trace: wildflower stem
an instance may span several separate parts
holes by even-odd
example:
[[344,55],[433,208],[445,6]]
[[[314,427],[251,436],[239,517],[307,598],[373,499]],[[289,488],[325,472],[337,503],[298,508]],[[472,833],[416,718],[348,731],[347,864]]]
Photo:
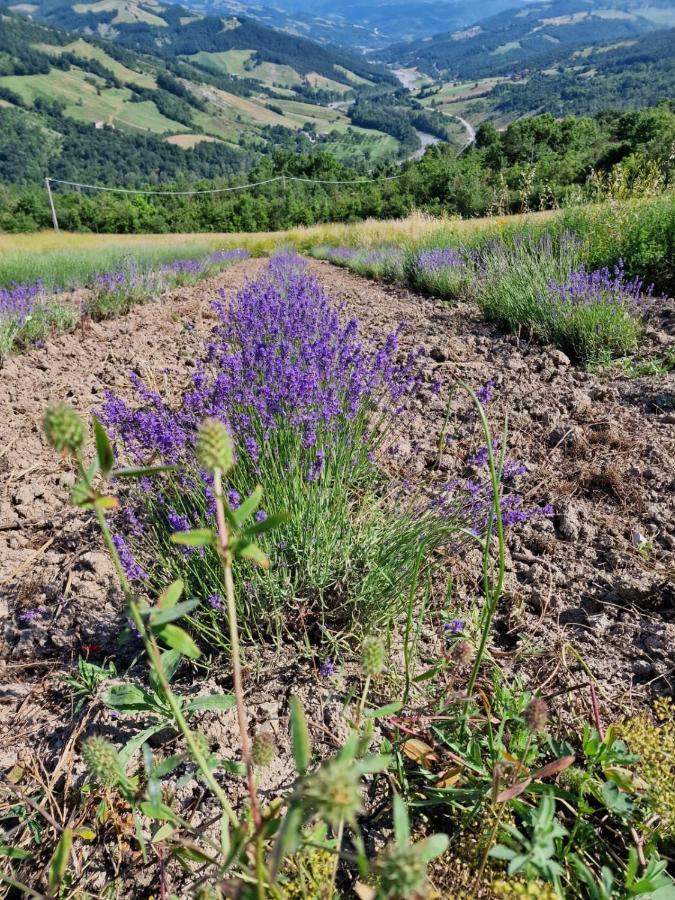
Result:
[[[491,631],[491,626],[503,588],[505,573],[505,551],[504,528],[501,507],[501,468],[497,468],[490,427],[485,412],[474,391],[470,388],[466,387],[477,407],[486,442],[488,462],[492,489],[492,507],[489,518],[484,550],[484,586],[486,605],[479,644],[467,686],[467,696],[464,709],[465,723]],[[492,533],[496,529],[498,544],[498,569],[496,581],[490,577],[488,562]],[[505,450],[505,439],[502,443],[502,458]]]
[[371,679],[371,675],[366,675],[364,686],[357,710],[356,723],[357,729],[360,725],[360,724],[369,690]]
[[239,827],[238,819],[225,794],[209,768],[198,744],[182,712],[179,701],[173,693],[163,667],[160,650],[153,635],[149,634],[146,628],[138,606],[132,594],[128,579],[125,574],[104,513],[98,504],[95,505],[96,516],[127,602],[130,615],[142,640],[147,654],[172,713],[176,725],[186,741],[191,754],[203,777],[230,821],[235,828]]
[[242,754],[247,773],[247,781],[253,821],[256,830],[260,828],[262,821],[259,808],[248,728],[248,722],[244,696],[235,594],[232,570],[232,558],[229,545],[229,532],[225,516],[222,483],[222,470],[214,469],[214,491],[218,532],[225,589],[232,658],[234,688]]

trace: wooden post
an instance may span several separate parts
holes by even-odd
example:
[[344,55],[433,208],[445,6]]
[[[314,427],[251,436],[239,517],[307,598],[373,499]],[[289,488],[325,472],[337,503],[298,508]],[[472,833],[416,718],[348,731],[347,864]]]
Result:
[[45,181],[47,190],[51,209],[54,230],[57,232],[59,231],[59,226],[50,183],[50,178],[46,176]]

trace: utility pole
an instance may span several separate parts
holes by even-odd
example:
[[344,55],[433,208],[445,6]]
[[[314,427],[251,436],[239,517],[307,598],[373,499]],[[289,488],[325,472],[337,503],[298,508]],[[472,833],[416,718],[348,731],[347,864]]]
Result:
[[50,178],[46,176],[45,182],[48,194],[49,202],[50,204],[54,230],[57,232],[59,231],[59,226],[55,207],[50,183]]

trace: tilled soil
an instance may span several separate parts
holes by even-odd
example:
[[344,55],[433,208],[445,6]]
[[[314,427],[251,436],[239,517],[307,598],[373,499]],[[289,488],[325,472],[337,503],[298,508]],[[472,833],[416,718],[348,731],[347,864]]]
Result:
[[[380,339],[405,319],[402,349],[426,348],[421,360],[425,381],[410,416],[397,424],[397,453],[383,461],[395,477],[426,487],[466,470],[465,458],[482,443],[467,397],[449,387],[459,381],[477,387],[494,378],[496,390],[487,410],[498,434],[508,414],[508,455],[530,469],[519,485],[529,505],[552,504],[556,514],[509,530],[506,589],[497,626],[495,653],[501,662],[526,669],[536,686],[551,694],[570,692],[586,702],[588,681],[597,680],[603,714],[615,717],[655,693],[670,693],[675,673],[674,499],[675,495],[675,378],[601,380],[575,368],[564,354],[500,334],[484,323],[474,305],[451,306],[397,287],[374,283],[327,264],[308,263],[347,314],[359,318],[362,334]],[[122,607],[111,568],[89,514],[72,509],[67,499],[73,473],[45,444],[40,421],[46,404],[64,399],[85,415],[100,406],[107,388],[128,399],[132,396],[127,374],[132,369],[162,392],[175,390],[187,380],[215,318],[209,306],[219,288],[232,292],[260,271],[265,262],[252,259],[194,287],[180,289],[117,320],[87,325],[9,361],[0,372],[0,607],[1,617],[0,732],[13,739],[0,745],[0,763],[7,767],[28,747],[61,742],[71,733],[69,702],[53,677],[83,654],[97,659],[115,645]],[[282,721],[291,687],[308,701],[311,717],[330,747],[340,730],[337,685],[329,686],[290,652],[268,652],[257,658],[250,702],[259,723]],[[480,602],[479,552],[466,549],[453,560],[456,614],[469,619],[471,605]],[[672,318],[660,326],[653,339],[661,344],[672,341]],[[438,444],[450,402],[448,444],[439,459]],[[284,764],[270,777],[282,783],[291,776]]]

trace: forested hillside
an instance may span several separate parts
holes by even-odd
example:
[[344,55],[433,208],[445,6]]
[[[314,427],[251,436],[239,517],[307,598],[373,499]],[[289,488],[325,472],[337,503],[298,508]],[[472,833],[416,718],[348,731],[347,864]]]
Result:
[[648,5],[640,0],[617,0],[598,6],[579,0],[556,0],[545,3],[535,2],[522,9],[513,8],[484,19],[478,14],[474,25],[464,30],[438,34],[434,38],[405,45],[395,45],[377,56],[388,61],[417,67],[432,77],[443,75],[448,78],[465,80],[493,76],[508,76],[528,70],[545,68],[568,58],[575,50],[584,51],[595,45],[612,41],[618,44],[636,39],[647,33],[675,25],[675,10],[669,0],[656,0]]
[[[198,197],[153,197],[56,191],[56,203],[63,228],[118,232],[149,231],[262,231],[330,221],[351,221],[367,217],[397,217],[414,209],[469,217],[531,209],[546,209],[565,203],[596,199],[608,173],[613,172],[613,182],[625,191],[662,191],[674,179],[672,148],[675,137],[675,111],[665,103],[656,108],[620,115],[610,112],[591,118],[566,117],[557,121],[550,114],[518,120],[501,133],[488,123],[479,129],[475,146],[458,156],[455,149],[442,143],[431,147],[420,161],[369,172],[372,182],[354,186],[306,183],[292,178],[338,181],[353,179],[356,173],[325,153],[302,155],[281,151],[261,160],[246,177],[215,183],[222,186],[243,185],[285,174],[287,180],[231,193]],[[0,227],[6,230],[27,230],[51,225],[51,214],[42,185],[29,189],[4,191],[0,200]]]

